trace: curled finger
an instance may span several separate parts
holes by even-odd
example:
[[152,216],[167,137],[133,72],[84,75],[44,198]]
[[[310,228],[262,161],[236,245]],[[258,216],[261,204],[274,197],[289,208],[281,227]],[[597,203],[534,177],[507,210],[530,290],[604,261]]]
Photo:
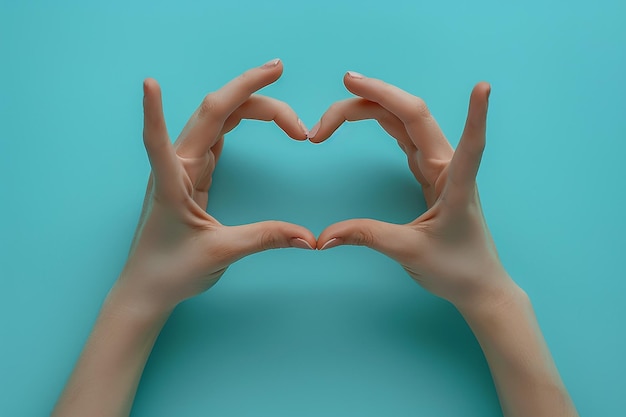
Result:
[[360,98],[353,98],[336,102],[329,107],[309,134],[309,140],[315,143],[321,143],[327,139],[346,121],[350,122],[355,121],[372,119],[377,120],[383,129],[407,148],[413,147],[411,140],[406,131],[401,121],[393,114],[375,102]]
[[272,98],[260,95],[252,95],[228,117],[223,126],[221,134],[224,135],[236,127],[242,120],[247,119],[266,121],[273,121],[291,138],[299,141],[306,140],[308,131],[293,109],[285,102]]
[[446,139],[423,99],[415,96],[395,86],[378,79],[366,77],[361,74],[349,71],[344,77],[344,84],[349,91],[356,95],[379,104],[399,118],[404,125],[414,145],[429,159],[448,160],[453,154],[452,148]]
[[207,95],[189,120],[176,142],[177,153],[184,157],[202,157],[218,140],[226,119],[254,93],[260,89],[276,81],[282,73],[283,67],[281,61],[277,59],[260,66],[249,70],[229,82],[217,91]]

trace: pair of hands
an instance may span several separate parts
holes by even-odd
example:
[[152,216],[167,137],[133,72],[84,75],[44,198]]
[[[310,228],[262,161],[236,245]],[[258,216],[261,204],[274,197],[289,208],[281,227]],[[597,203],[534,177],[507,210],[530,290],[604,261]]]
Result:
[[[482,213],[475,180],[485,143],[485,131],[489,85],[481,82],[472,91],[466,125],[457,149],[453,151],[422,100],[381,81],[350,72],[344,77],[345,86],[358,97],[334,103],[308,133],[292,109],[282,102],[253,93],[276,80],[282,72],[282,64],[276,60],[240,76],[205,98],[173,145],[167,135],[158,83],[149,79],[144,82],[144,141],[152,168],[142,213],[126,266],[104,304],[93,331],[54,411],[53,416],[128,416],[144,366],[161,329],[176,304],[209,288],[219,279],[230,264],[249,254],[272,248],[289,247],[326,249],[343,244],[366,245],[387,255],[401,263],[413,279],[429,291],[452,302],[461,312],[482,348],[490,367],[505,416],[577,416],[576,410],[564,386],[541,333],[528,297],[503,270]],[[317,239],[309,230],[297,225],[274,221],[235,226],[224,226],[206,212],[212,175],[222,149],[224,136],[244,118],[275,121],[291,138],[322,143],[345,121],[374,118],[395,139],[407,156],[410,169],[421,184],[428,210],[409,224],[399,225],[367,219],[355,219],[336,223],[325,229]]]
[[[327,249],[340,245],[365,245],[390,257],[402,265],[414,280],[432,293],[448,300],[460,308],[494,298],[512,283],[502,267],[482,213],[475,180],[485,143],[486,118],[490,86],[486,83],[477,83],[471,94],[466,125],[457,149],[453,150],[423,101],[392,85],[350,71],[344,76],[346,88],[358,97],[333,103],[309,133],[294,112],[286,103],[254,93],[281,77],[283,66],[278,59],[259,67],[249,70],[217,91],[207,95],[189,120],[174,144],[169,139],[162,108],[161,92],[156,80],[148,79],[144,82],[144,142],[152,168],[141,216],[126,266],[116,285],[127,295],[130,303],[154,310],[169,310],[185,299],[205,291],[217,282],[230,264],[250,254],[273,248]],[[345,121],[375,119],[398,143],[407,156],[409,167],[422,187],[428,210],[409,224],[399,225],[368,219],[353,219],[330,225],[317,238],[303,226],[277,221],[271,221],[235,226],[224,226],[206,212],[213,172],[221,154],[225,135],[237,126],[242,119],[272,120],[293,139],[323,142]]]

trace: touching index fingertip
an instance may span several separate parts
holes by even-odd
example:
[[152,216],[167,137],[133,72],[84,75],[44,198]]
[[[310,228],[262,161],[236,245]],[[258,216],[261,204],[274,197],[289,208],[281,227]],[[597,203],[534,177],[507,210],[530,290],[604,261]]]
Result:
[[297,120],[297,122],[305,137],[303,138],[308,140],[309,130],[304,123],[299,117]]
[[320,127],[321,122],[319,121],[308,131],[307,136],[307,140],[308,138],[311,142],[318,143],[313,141],[314,137],[316,136],[318,131]]

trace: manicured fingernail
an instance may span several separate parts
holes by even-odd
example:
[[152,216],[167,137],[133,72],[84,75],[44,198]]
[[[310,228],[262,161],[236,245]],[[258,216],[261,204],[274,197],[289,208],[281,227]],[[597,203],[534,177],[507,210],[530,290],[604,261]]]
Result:
[[303,132],[307,137],[308,138],[309,131],[304,124],[301,119],[298,119],[297,122],[300,127],[301,128]]
[[361,79],[365,78],[365,76],[357,72],[352,71],[348,71],[347,74],[350,77],[356,79]]
[[305,240],[301,238],[292,238],[290,242],[292,247],[303,249],[313,250],[313,247]]
[[280,60],[281,59],[274,59],[270,61],[269,61],[260,67],[263,68],[271,68],[275,67],[279,64]]
[[320,249],[321,250],[329,249],[337,246],[341,244],[341,240],[338,238],[332,238],[332,239],[326,242]]
[[312,139],[317,133],[320,127],[320,122],[318,121],[311,129],[308,133],[307,137],[309,138],[307,139]]

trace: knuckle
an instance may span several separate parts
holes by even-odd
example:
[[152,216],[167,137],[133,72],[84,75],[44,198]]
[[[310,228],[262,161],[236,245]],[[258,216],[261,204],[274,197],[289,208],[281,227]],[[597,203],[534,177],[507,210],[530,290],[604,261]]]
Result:
[[290,106],[286,103],[282,101],[277,100],[273,103],[275,108],[275,113],[278,115],[288,116],[292,114],[293,112]]
[[330,105],[324,114],[324,115],[329,114],[331,114],[339,112],[341,110],[341,106],[340,108],[339,103],[334,103]]
[[286,113],[295,113],[290,105],[283,101],[277,100],[276,99],[276,103],[280,111]]
[[264,250],[275,249],[281,247],[281,239],[274,232],[270,230],[266,230],[261,233],[259,237],[260,239],[260,247]]
[[260,81],[258,72],[256,72],[254,68],[245,72],[239,75],[235,80],[237,87],[241,89],[251,95],[260,87],[258,85]]
[[213,117],[217,114],[220,114],[221,110],[221,105],[219,100],[215,93],[208,93],[202,101],[199,110],[199,117]]
[[249,70],[242,73],[237,77],[239,82],[243,82],[244,83],[248,81],[252,78],[252,70]]
[[424,119],[425,118],[430,118],[431,116],[429,109],[426,103],[423,99],[418,97],[414,97],[412,105],[416,118]]
[[377,119],[380,123],[389,124],[394,121],[396,119],[394,115],[386,109],[382,108],[379,112]]
[[394,97],[396,94],[396,88],[392,85],[385,82],[382,82],[382,86],[381,84],[380,87],[375,90],[375,97],[374,95],[375,100],[373,101],[379,102],[386,97]]
[[238,253],[236,249],[229,246],[218,245],[211,250],[211,255],[218,263],[223,264],[229,264],[238,258]]
[[360,230],[355,232],[352,239],[353,239],[353,244],[360,246],[370,246],[374,243],[374,239],[373,235],[370,230]]
[[343,103],[341,102],[335,102],[330,105],[327,111],[327,113],[342,113],[344,109]]

